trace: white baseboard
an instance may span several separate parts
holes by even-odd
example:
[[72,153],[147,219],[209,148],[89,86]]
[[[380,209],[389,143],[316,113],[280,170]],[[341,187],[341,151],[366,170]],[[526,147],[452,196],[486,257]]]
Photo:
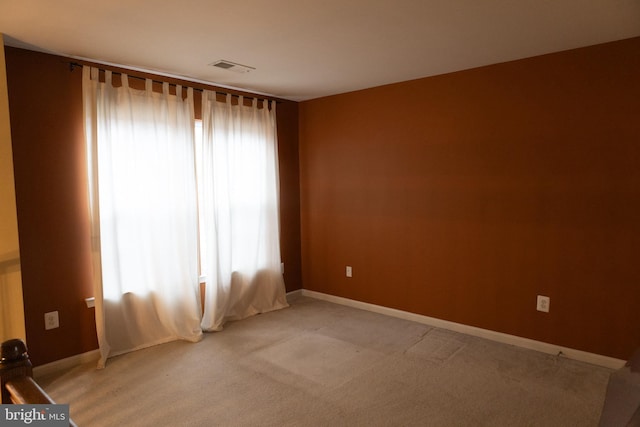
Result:
[[[626,362],[619,359],[533,340],[503,333],[462,324],[426,316],[386,307],[304,289],[300,289],[286,293],[287,299],[305,296],[402,319],[470,335],[520,347],[556,355],[561,353],[568,358],[612,369],[618,369],[624,366]],[[35,379],[40,377],[70,369],[81,364],[99,360],[100,353],[98,349],[84,353],[76,355],[33,368]]]
[[612,369],[618,369],[624,366],[626,361],[606,356],[569,348],[503,333],[480,328],[444,320],[363,302],[304,289],[300,293],[305,296],[394,317],[478,337],[554,355],[561,354],[568,358]]
[[98,349],[76,355],[39,366],[33,368],[33,374],[35,379],[43,377],[47,375],[67,370],[79,365],[93,361],[98,362],[100,355],[100,351]]
[[298,290],[291,291],[286,293],[287,300],[295,299],[296,298],[303,295],[303,291],[302,289],[298,289]]

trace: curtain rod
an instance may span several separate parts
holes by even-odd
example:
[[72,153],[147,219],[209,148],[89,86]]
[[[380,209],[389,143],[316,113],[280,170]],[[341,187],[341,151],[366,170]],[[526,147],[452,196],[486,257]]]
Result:
[[[254,99],[268,101],[275,101],[278,105],[283,101],[267,96],[259,96],[251,94],[245,95],[241,95],[223,91],[224,90],[217,90],[210,90],[218,94],[229,95],[233,97],[239,98],[241,97],[249,99]],[[116,71],[108,70],[117,75],[127,74],[129,78],[145,81],[147,80],[147,78]],[[93,66],[69,61],[69,68],[72,73],[76,67]],[[163,84],[167,83],[171,86],[178,86],[178,84],[165,82],[159,80],[151,79],[153,83]],[[195,91],[202,92],[206,89],[198,88],[191,88]],[[107,68],[95,67],[102,71],[107,71]]]

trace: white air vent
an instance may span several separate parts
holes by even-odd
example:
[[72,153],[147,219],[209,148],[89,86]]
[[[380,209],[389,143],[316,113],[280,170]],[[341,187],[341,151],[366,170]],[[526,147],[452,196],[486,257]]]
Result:
[[253,67],[248,66],[235,63],[225,60],[220,60],[210,64],[209,65],[238,73],[247,73],[256,69]]

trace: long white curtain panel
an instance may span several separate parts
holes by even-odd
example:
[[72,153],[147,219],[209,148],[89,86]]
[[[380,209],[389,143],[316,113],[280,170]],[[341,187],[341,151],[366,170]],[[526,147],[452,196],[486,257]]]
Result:
[[208,331],[220,330],[226,321],[240,319],[256,314],[287,307],[284,284],[280,268],[278,171],[275,102],[263,101],[261,107],[254,98],[251,106],[245,106],[242,96],[234,103],[230,94],[226,96],[226,102],[218,102],[214,92],[204,90],[202,110],[202,135],[200,153],[199,173],[201,248],[201,267],[206,279],[202,328]]
[[194,140],[193,90],[189,87],[184,98],[180,85],[175,96],[169,93],[168,84],[164,83],[162,93],[153,92],[151,80],[146,80],[144,90],[131,89],[127,75],[121,74],[122,86],[114,87],[111,72],[106,70],[104,83],[99,81],[97,68],[83,67],[83,90],[89,170],[97,328],[102,367],[110,356],[177,339],[198,341],[202,335],[197,291],[199,274],[198,267],[198,227]]

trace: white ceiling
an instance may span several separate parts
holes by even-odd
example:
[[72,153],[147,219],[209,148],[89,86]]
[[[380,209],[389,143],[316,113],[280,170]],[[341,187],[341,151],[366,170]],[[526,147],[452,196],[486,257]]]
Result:
[[[246,0],[191,0],[159,2],[155,0],[101,1],[73,0],[5,0],[0,3],[0,31],[9,45],[98,61],[262,93],[293,100],[303,100],[580,47],[640,36],[640,0]],[[255,67],[254,71],[243,75],[207,65],[221,59]]]

